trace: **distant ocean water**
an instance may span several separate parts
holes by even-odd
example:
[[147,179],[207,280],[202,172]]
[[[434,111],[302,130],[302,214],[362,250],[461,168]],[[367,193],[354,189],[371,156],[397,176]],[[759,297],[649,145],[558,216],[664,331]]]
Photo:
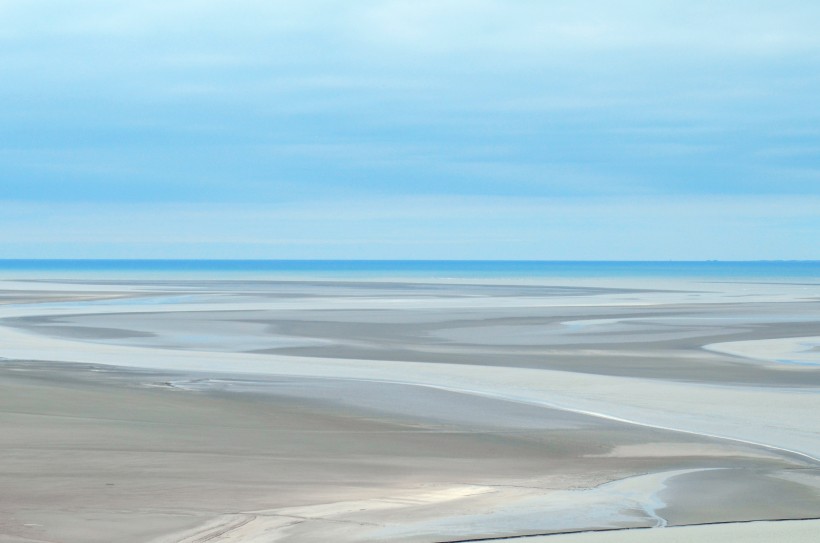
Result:
[[820,280],[820,261],[587,261],[415,260],[93,260],[0,259],[0,277],[19,279],[43,277],[106,276],[117,277],[183,275],[206,276],[251,276],[276,277],[289,276],[356,278],[397,277],[442,278],[549,278],[643,277],[694,278],[732,278],[771,279],[776,278]]

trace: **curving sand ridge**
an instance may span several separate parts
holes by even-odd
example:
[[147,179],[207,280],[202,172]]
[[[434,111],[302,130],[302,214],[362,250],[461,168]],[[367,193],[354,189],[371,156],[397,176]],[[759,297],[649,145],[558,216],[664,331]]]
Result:
[[720,343],[705,345],[703,348],[716,352],[743,358],[760,363],[766,363],[787,368],[811,367],[820,368],[820,336],[807,337],[782,338]]

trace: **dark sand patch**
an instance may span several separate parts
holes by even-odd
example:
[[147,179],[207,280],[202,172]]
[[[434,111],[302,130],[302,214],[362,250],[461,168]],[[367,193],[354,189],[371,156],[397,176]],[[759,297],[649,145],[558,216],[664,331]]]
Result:
[[813,470],[801,470],[801,476],[808,482],[813,482],[813,486],[801,484],[778,477],[781,472],[774,470],[744,469],[727,469],[693,473],[673,478],[660,496],[668,505],[659,512],[673,525],[684,525],[696,523],[724,522],[728,519],[736,521],[759,520],[771,519],[775,520],[813,518],[820,516],[818,504],[820,497],[820,468]]

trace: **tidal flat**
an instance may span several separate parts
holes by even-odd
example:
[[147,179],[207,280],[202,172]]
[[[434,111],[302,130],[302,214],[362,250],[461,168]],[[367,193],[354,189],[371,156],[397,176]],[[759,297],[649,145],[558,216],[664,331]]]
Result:
[[[691,537],[746,541],[747,522],[816,518],[820,505],[820,285],[811,282],[672,279],[435,280],[56,279],[0,281],[0,542],[125,543],[261,542],[446,542],[543,535],[544,541],[639,541],[651,534],[675,538],[682,526],[703,525]],[[798,538],[810,521],[766,523],[777,539]]]

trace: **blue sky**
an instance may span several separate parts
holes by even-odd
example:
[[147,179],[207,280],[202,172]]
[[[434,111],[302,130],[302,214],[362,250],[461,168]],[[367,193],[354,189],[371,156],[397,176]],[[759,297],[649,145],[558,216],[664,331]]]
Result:
[[820,3],[811,1],[358,0],[354,1],[200,0],[126,1],[96,0],[0,0],[0,258],[397,258],[558,259],[820,259]]

